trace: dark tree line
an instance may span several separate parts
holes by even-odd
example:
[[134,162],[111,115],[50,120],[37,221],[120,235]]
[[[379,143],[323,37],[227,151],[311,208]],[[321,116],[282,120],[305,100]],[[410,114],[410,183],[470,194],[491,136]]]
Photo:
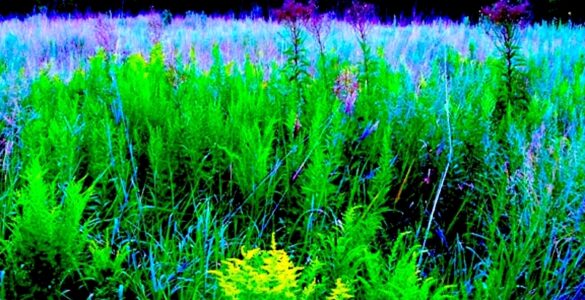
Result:
[[[220,0],[212,1],[190,0],[106,0],[102,1],[94,0],[0,0],[0,15],[27,15],[34,12],[63,13],[73,13],[82,14],[100,12],[106,12],[123,13],[131,15],[149,11],[153,9],[157,11],[169,10],[172,14],[182,14],[188,11],[203,12],[210,14],[229,14],[237,17],[246,15],[253,11],[266,17],[270,14],[271,9],[282,6],[283,0]],[[480,8],[494,2],[494,0],[404,0],[400,1],[384,0],[365,0],[376,6],[377,12],[382,20],[386,21],[396,19],[429,19],[439,17],[460,20],[465,16],[474,21],[478,20]],[[580,7],[579,2],[568,0],[531,0],[531,21],[550,20],[566,21],[570,19],[578,24],[585,20],[585,10]],[[335,12],[340,16],[353,0],[322,0],[318,2],[321,10]]]

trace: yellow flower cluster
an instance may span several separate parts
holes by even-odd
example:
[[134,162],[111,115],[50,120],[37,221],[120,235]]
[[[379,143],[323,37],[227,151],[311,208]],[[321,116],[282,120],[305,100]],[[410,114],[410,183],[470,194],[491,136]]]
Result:
[[[274,233],[272,233],[271,250],[252,249],[247,251],[242,247],[242,253],[243,259],[227,259],[222,262],[222,270],[213,270],[208,272],[217,277],[219,286],[226,298],[231,299],[311,299],[316,289],[317,284],[315,280],[303,289],[299,287],[298,280],[302,267],[295,267],[284,250],[277,250]],[[346,299],[353,298],[348,287],[338,278],[336,285],[327,299]]]
[[301,266],[296,268],[284,250],[277,250],[274,234],[272,236],[272,249],[267,251],[258,248],[247,251],[242,246],[242,253],[243,259],[229,259],[223,262],[225,267],[223,271],[214,270],[208,272],[217,276],[220,287],[227,298],[234,299],[296,299],[296,296],[300,290],[298,286],[298,271],[302,270]]
[[325,299],[330,300],[343,300],[353,298],[353,297],[350,293],[350,289],[343,283],[341,279],[337,279],[336,284],[336,286],[332,291],[330,296]]

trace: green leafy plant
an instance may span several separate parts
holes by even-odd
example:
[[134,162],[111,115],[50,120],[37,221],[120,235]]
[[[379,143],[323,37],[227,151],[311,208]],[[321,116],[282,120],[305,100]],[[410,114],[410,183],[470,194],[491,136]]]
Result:
[[56,297],[61,291],[62,280],[75,274],[83,261],[83,251],[86,240],[81,224],[83,213],[91,195],[91,190],[82,192],[82,182],[70,182],[63,192],[63,202],[59,203],[54,196],[54,187],[46,182],[44,178],[46,171],[40,164],[39,159],[33,159],[23,177],[27,183],[27,187],[21,191],[18,202],[21,207],[22,213],[18,216],[11,240],[8,260],[11,267],[7,270],[13,290],[6,293],[22,299],[30,297],[39,298],[49,298]]
[[420,255],[421,248],[417,245],[407,247],[406,240],[409,232],[401,233],[394,243],[391,252],[388,258],[386,267],[381,275],[384,287],[368,289],[369,292],[373,293],[370,297],[381,296],[385,299],[454,299],[452,292],[454,286],[443,285],[435,278],[431,277],[423,278],[421,275],[421,271],[418,266],[418,259]]
[[325,58],[326,50],[326,44],[325,44],[327,36],[331,33],[331,21],[329,15],[325,14],[319,14],[319,7],[316,0],[311,0],[308,5],[310,10],[312,14],[308,21],[306,23],[306,27],[309,32],[314,38],[319,48],[320,58],[323,59]]
[[346,20],[351,24],[357,39],[360,48],[362,52],[362,56],[363,80],[364,86],[368,87],[370,79],[369,77],[372,70],[372,51],[369,43],[368,36],[371,30],[372,25],[376,18],[375,10],[373,5],[368,3],[363,3],[360,1],[354,0],[346,15]]
[[0,75],[3,75],[7,70],[7,64],[5,60],[4,59],[0,59]]
[[500,75],[498,100],[494,114],[496,120],[500,121],[507,115],[512,113],[509,109],[514,108],[516,112],[526,111],[529,103],[529,97],[527,94],[526,75],[522,70],[525,65],[525,61],[520,53],[519,40],[520,23],[523,17],[527,14],[528,6],[528,2],[516,5],[506,0],[500,0],[491,6],[483,8],[482,12],[491,23],[489,32],[494,39],[497,49],[500,54],[501,64],[499,68]]
[[[312,299],[316,297],[317,284],[315,278],[309,279],[310,283],[301,289],[299,280],[302,276],[307,281],[307,277],[300,273],[304,268],[294,266],[285,250],[277,250],[274,232],[272,233],[271,250],[262,250],[257,248],[246,251],[242,246],[242,253],[243,259],[229,259],[223,261],[221,270],[212,270],[208,272],[216,276],[223,295],[230,299],[255,299],[259,298],[266,299]],[[331,290],[330,295],[325,299],[348,299],[353,298],[352,292],[339,277],[335,283],[335,287]]]
[[302,102],[303,96],[303,83],[309,74],[307,70],[309,63],[306,57],[306,51],[304,44],[306,39],[303,28],[312,17],[315,8],[310,5],[304,5],[293,0],[285,0],[282,7],[276,11],[277,19],[284,24],[287,30],[289,42],[288,47],[285,51],[287,58],[289,73],[289,80],[295,83],[298,100]]
[[102,246],[92,240],[89,244],[89,251],[91,258],[84,268],[84,274],[83,281],[95,288],[93,292],[96,297],[102,297],[107,298],[117,294],[119,300],[123,295],[125,270],[124,265],[127,260],[130,253],[130,248],[122,246],[117,252],[106,240],[106,245]]

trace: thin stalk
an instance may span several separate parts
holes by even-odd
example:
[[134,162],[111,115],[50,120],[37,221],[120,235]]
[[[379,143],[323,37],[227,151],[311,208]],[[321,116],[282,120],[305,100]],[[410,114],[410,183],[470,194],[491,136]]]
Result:
[[[424,236],[418,263],[419,267],[422,263],[423,259],[423,254],[426,248],[426,244],[429,231],[432,224],[437,205],[440,198],[441,191],[443,187],[452,159],[453,152],[451,124],[450,120],[449,99],[448,80],[446,72],[444,73],[445,91],[445,109],[447,125],[448,138],[449,150],[447,159],[447,163],[441,177],[436,195],[435,196],[431,212]],[[445,49],[444,62],[445,66],[444,70],[447,70],[446,66],[447,62],[447,53]]]

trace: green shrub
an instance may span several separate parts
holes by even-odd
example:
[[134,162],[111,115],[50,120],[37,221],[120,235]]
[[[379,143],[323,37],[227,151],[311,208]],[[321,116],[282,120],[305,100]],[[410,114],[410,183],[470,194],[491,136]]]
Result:
[[16,219],[13,234],[10,241],[7,260],[9,267],[7,271],[10,290],[6,293],[21,299],[32,297],[37,298],[53,298],[61,293],[63,280],[74,275],[84,261],[83,252],[86,241],[86,235],[83,229],[82,222],[83,213],[91,195],[91,190],[82,192],[82,182],[69,182],[63,193],[63,199],[59,201],[55,198],[55,185],[45,182],[46,170],[42,167],[38,158],[34,158],[27,167],[23,177],[26,182],[26,188],[19,192],[18,203],[22,211]]

